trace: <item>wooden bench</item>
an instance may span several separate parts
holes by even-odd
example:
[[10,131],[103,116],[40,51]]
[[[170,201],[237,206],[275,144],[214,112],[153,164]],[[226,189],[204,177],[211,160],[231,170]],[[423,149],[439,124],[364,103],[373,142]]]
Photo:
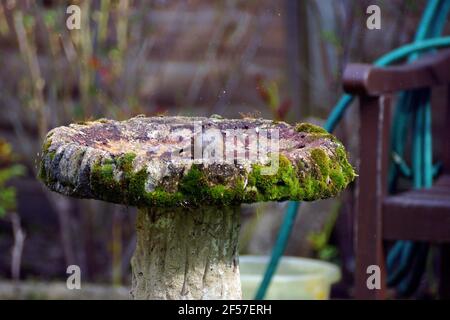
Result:
[[[380,299],[386,297],[386,278],[384,240],[406,240],[423,241],[440,245],[441,251],[440,297],[450,297],[450,139],[450,50],[442,50],[436,53],[427,54],[413,63],[383,68],[364,64],[351,64],[346,67],[344,74],[344,90],[349,93],[358,96],[360,111],[360,151],[357,185],[357,200],[355,216],[355,255],[356,259],[355,282],[355,298]],[[387,176],[390,154],[391,107],[394,95],[400,91],[429,87],[431,91],[439,90],[439,99],[431,100],[432,112],[440,112],[447,127],[438,128],[438,135],[442,143],[440,159],[443,164],[442,173],[430,189],[422,190],[413,190],[394,195],[387,195]],[[366,283],[368,277],[367,270],[368,265],[380,265],[382,273],[382,289],[368,290]]]

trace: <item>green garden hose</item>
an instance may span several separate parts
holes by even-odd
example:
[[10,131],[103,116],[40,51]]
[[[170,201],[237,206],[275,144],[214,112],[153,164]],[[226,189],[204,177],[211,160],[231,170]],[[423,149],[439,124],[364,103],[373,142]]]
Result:
[[[405,92],[401,94],[394,119],[392,150],[399,158],[403,158],[404,146],[408,132],[404,124],[411,123],[413,128],[412,137],[412,172],[413,188],[427,188],[432,186],[433,177],[437,174],[439,166],[432,164],[431,110],[429,102],[429,90],[422,89]],[[400,295],[407,296],[414,292],[420,283],[421,276],[425,269],[425,262],[429,245],[425,243],[413,243],[406,241],[399,241],[390,250],[387,257],[388,281],[388,286],[397,286]],[[420,41],[430,37],[436,37],[441,35],[450,7],[450,1],[430,1],[416,34],[415,41]],[[391,166],[389,181],[389,191],[395,193],[398,171],[403,171],[395,166]],[[409,61],[415,60],[419,55],[414,54],[409,57]]]

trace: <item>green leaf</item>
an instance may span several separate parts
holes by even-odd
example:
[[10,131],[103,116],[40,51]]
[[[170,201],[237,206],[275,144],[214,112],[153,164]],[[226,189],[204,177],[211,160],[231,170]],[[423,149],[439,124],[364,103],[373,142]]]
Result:
[[0,211],[2,211],[4,215],[6,213],[5,212],[16,209],[16,191],[13,187],[9,187],[7,188],[0,189]]
[[23,176],[24,175],[26,170],[24,166],[20,165],[14,165],[12,166],[4,169],[0,169],[0,186],[4,185],[6,182],[15,177]]
[[321,32],[321,36],[323,40],[329,43],[334,46],[337,50],[341,50],[342,48],[342,42],[341,40],[335,32],[331,30],[324,30]]

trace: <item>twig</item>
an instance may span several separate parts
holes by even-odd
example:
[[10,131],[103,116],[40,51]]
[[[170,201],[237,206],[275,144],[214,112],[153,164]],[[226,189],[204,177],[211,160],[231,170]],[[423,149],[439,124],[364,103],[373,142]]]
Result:
[[49,191],[45,189],[44,191],[51,203],[55,210],[57,214],[59,223],[61,240],[65,259],[66,265],[70,265],[75,263],[75,254],[73,249],[72,240],[71,224],[70,213],[70,207],[71,205],[70,200],[58,194]]
[[21,54],[29,69],[31,78],[34,100],[34,107],[37,109],[39,134],[42,139],[47,131],[47,126],[46,107],[43,94],[44,80],[42,77],[34,45],[28,40],[23,20],[23,15],[21,11],[14,11],[14,24]]
[[20,280],[20,274],[22,255],[24,243],[26,235],[22,228],[19,215],[15,212],[10,214],[10,217],[13,229],[14,241],[12,248],[11,270],[12,280],[16,281]]

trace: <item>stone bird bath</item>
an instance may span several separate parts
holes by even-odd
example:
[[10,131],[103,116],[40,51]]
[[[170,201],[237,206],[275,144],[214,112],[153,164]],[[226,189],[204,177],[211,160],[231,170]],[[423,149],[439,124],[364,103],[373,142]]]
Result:
[[181,117],[147,117],[139,116],[122,122],[104,119],[55,128],[48,133],[43,145],[39,177],[49,189],[68,196],[95,199],[137,207],[137,245],[132,261],[132,297],[136,299],[241,299],[241,291],[238,257],[239,207],[241,203],[294,200],[311,201],[335,196],[354,179],[355,173],[348,161],[344,147],[336,138],[321,128],[310,124],[299,124],[292,126],[287,123],[261,119],[223,119],[217,115],[209,118]]

